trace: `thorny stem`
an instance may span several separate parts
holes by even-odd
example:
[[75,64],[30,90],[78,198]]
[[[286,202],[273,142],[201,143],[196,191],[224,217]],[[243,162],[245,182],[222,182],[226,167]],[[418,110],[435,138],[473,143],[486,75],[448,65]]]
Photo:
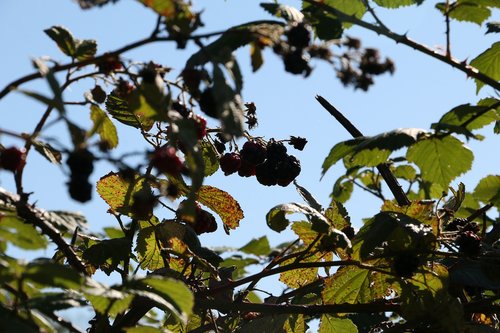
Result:
[[[118,55],[151,43],[166,41],[175,41],[175,37],[164,37],[150,36],[127,45],[113,51],[102,54],[99,56],[81,61],[73,62],[61,65],[56,65],[50,69],[54,73],[64,71],[72,68],[85,66],[98,63],[113,55]],[[0,93],[0,100],[13,90],[15,90],[20,85],[42,77],[41,72],[36,72],[22,77],[8,84],[4,87]],[[223,34],[226,31],[218,31],[210,33],[195,35],[185,38],[194,40],[216,36]]]
[[[390,170],[388,165],[385,163],[377,165],[377,168],[383,178],[387,184],[389,188],[393,194],[399,206],[407,206],[411,203],[406,194],[397,180]],[[316,98],[321,105],[333,116],[334,116],[339,123],[355,138],[364,136],[340,111],[339,111],[325,99],[321,96],[317,95]]]
[[450,5],[449,0],[446,0],[445,9],[445,13],[446,33],[446,57],[450,59],[451,59],[451,51],[450,32],[451,34],[450,27],[450,19],[449,15]]
[[366,8],[370,13],[375,20],[378,25],[382,28],[386,30],[389,30],[385,24],[383,23],[370,5],[368,1],[369,0],[362,0]]
[[488,85],[497,90],[500,90],[500,83],[493,78],[481,72],[477,69],[467,64],[452,57],[448,57],[432,49],[409,38],[405,35],[401,35],[364,21],[353,16],[348,15],[345,13],[316,0],[304,0],[304,1],[325,11],[334,15],[342,21],[349,22],[394,40],[396,43],[400,43],[410,47],[420,52],[430,56],[464,72],[468,76],[483,82]]

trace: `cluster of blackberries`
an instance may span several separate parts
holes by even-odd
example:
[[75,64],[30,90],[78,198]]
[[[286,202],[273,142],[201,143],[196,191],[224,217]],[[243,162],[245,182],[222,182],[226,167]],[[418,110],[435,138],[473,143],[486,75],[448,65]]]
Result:
[[259,183],[268,186],[278,185],[283,186],[287,186],[300,174],[301,168],[299,160],[295,157],[287,154],[287,148],[280,142],[271,139],[266,146],[256,141],[247,141],[239,152],[233,152],[224,154],[220,159],[220,166],[225,175],[229,175],[237,172],[241,177],[249,177],[255,175]]
[[158,148],[151,154],[150,159],[151,165],[155,168],[161,173],[165,173],[172,176],[179,176],[184,169],[184,165],[183,161],[179,158],[177,154],[177,150],[173,147],[168,145],[163,146]]
[[414,274],[421,263],[419,257],[415,252],[411,251],[404,251],[397,254],[394,258],[392,267],[394,271],[398,276],[406,278],[410,278]]
[[288,43],[287,42],[286,46],[282,45],[275,47],[275,52],[281,55],[283,59],[285,70],[293,74],[302,74],[307,77],[311,73],[312,69],[309,65],[309,57],[304,51],[311,45],[311,32],[312,30],[310,26],[303,23],[295,23],[286,31],[285,35]]
[[465,218],[455,218],[443,228],[447,231],[457,231],[458,233],[455,242],[458,247],[460,252],[470,256],[476,256],[480,254],[481,248],[481,238],[478,234],[480,231],[479,225],[475,222],[469,221]]
[[20,149],[16,147],[11,147],[0,150],[0,168],[13,172],[17,171],[25,165],[26,154],[24,149]]
[[[210,213],[208,211],[204,210],[200,207],[199,203],[195,202],[195,207],[194,222],[187,222],[193,229],[198,235],[205,233],[209,233],[217,231],[217,225],[215,217]],[[177,215],[179,219],[184,221],[187,220],[183,212],[185,204],[185,201],[181,202],[177,211]]]
[[[388,72],[392,74],[395,69],[392,59],[386,58],[384,62],[380,62],[380,55],[378,50],[371,48],[367,48],[363,51],[357,51],[353,54],[348,53],[344,53],[341,63],[342,67],[337,73],[337,76],[345,86],[350,85],[354,86],[355,89],[360,89],[366,92],[373,83],[374,85],[373,76],[378,75]],[[360,44],[359,40],[348,39],[345,45],[356,50],[360,49]],[[356,69],[353,60],[359,58]]]
[[81,202],[86,202],[91,199],[92,191],[92,186],[89,181],[89,177],[93,171],[94,167],[93,168],[94,157],[92,153],[85,148],[79,148],[69,153],[66,163],[70,170],[70,181],[67,183],[70,196],[75,200]]

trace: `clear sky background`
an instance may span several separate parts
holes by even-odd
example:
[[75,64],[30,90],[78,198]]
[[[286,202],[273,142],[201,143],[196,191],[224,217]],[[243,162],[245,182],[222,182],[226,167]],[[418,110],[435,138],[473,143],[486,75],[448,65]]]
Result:
[[[308,79],[286,73],[282,61],[270,51],[265,52],[265,65],[256,73],[251,72],[248,46],[237,51],[237,56],[244,75],[243,101],[256,103],[260,126],[252,134],[269,138],[285,139],[292,135],[305,137],[310,141],[303,152],[288,150],[302,161],[302,172],[298,179],[299,184],[309,189],[322,204],[326,206],[334,182],[345,170],[341,164],[335,165],[320,182],[321,164],[334,144],[350,138],[348,134],[314,99],[315,94],[321,94],[337,107],[367,136],[403,127],[429,128],[432,122],[437,122],[443,113],[460,104],[474,103],[494,92],[485,87],[477,97],[474,81],[466,78],[465,74],[441,62],[366,30],[352,28],[347,35],[361,38],[364,46],[377,48],[396,63],[395,74],[376,77],[376,84],[367,92],[343,87],[329,64],[313,61],[314,72]],[[64,25],[78,38],[98,40],[98,53],[113,50],[150,34],[156,22],[155,13],[133,0],[123,0],[114,5],[83,11],[72,0],[1,0],[0,5],[0,88],[17,78],[34,71],[30,58],[46,56],[66,64],[68,60],[42,31],[54,25]],[[240,203],[245,213],[241,226],[227,237],[221,227],[216,233],[201,236],[202,242],[209,246],[241,246],[253,239],[267,234],[273,246],[293,238],[291,231],[278,234],[266,228],[265,213],[276,204],[302,200],[293,187],[265,187],[257,183],[256,178],[225,177],[220,171],[204,182],[230,192]],[[34,192],[32,199],[45,209],[77,210],[87,215],[92,230],[97,231],[105,226],[114,225],[115,220],[106,213],[107,206],[95,193],[92,202],[81,204],[68,198],[64,170],[31,153],[26,171],[25,190]],[[434,48],[445,49],[444,19],[434,7],[436,1],[426,0],[422,6],[395,10],[375,9],[389,28]],[[203,19],[206,25],[200,32],[215,31],[253,20],[273,18],[259,6],[259,1],[243,0],[196,0],[194,8],[204,10]],[[44,110],[44,106],[17,93],[12,93],[0,101],[0,128],[23,132],[31,132]],[[494,34],[484,35],[486,28],[470,23],[451,22],[452,55],[460,60],[473,59],[498,39]],[[455,180],[453,186],[462,180],[471,191],[482,176],[499,172],[498,137],[493,137],[491,125],[482,131],[487,135],[485,141],[468,143],[475,153],[473,170]],[[151,45],[126,53],[124,57],[146,62],[152,60],[175,70],[168,77],[174,79],[196,48],[191,42],[186,50],[177,50],[172,43]],[[346,206],[356,227],[360,226],[362,218],[371,216],[378,211],[382,202],[357,189]],[[140,134],[118,123],[121,151],[144,148]],[[75,86],[64,94],[66,100],[81,101],[83,92],[93,86],[91,80]],[[91,125],[87,107],[69,108],[69,114],[82,124]],[[93,182],[114,169],[109,164],[99,163],[91,178]],[[14,186],[10,174],[0,171],[0,186],[14,192]],[[44,135],[62,137],[68,142],[65,127],[53,126]],[[42,79],[22,87],[48,93],[47,86]],[[4,136],[0,140],[5,145],[24,143]],[[300,1],[281,1],[300,8]],[[165,210],[160,218],[172,217]],[[490,20],[499,20],[498,10]],[[52,256],[49,251],[43,255]]]

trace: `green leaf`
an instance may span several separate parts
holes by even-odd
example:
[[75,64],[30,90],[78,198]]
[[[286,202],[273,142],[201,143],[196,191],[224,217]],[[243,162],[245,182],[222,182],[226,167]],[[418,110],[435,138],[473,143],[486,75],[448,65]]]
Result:
[[185,324],[190,314],[191,315],[194,304],[194,296],[188,287],[181,281],[163,277],[161,276],[150,275],[150,276],[139,281],[147,288],[162,297],[165,300],[171,304],[177,315]]
[[94,284],[92,288],[87,288],[84,293],[86,299],[91,302],[92,306],[98,313],[103,314],[108,314],[113,317],[117,315],[126,311],[129,307],[131,303],[134,298],[134,295],[124,292],[119,291],[111,288],[107,288],[101,285]]
[[244,246],[239,249],[239,251],[250,254],[253,254],[259,256],[269,255],[271,251],[270,245],[268,240],[266,236],[259,237],[261,238],[251,240],[251,241]]
[[83,214],[79,212],[61,211],[46,211],[43,213],[43,217],[59,230],[63,232],[68,232],[73,233],[77,228],[82,229],[88,228],[88,224],[86,218]]
[[24,273],[24,278],[44,286],[57,287],[65,289],[79,290],[83,282],[83,277],[77,272],[70,267],[54,263],[48,260],[38,259],[40,260],[33,261],[29,263]]
[[265,38],[274,43],[279,41],[280,37],[284,30],[283,23],[276,21],[255,21],[230,28],[215,41],[207,45],[202,49],[195,53],[187,60],[186,67],[190,68],[203,65],[209,62],[220,63],[224,64],[231,60],[232,56],[232,52],[241,47],[261,38]]
[[368,303],[386,296],[390,289],[391,285],[388,281],[389,276],[376,272],[371,271],[367,269],[362,269],[355,266],[347,266],[339,268],[333,276],[326,278],[324,288],[322,294],[322,299],[325,304],[340,304],[347,303],[351,304],[362,303]]
[[326,209],[325,214],[326,218],[330,221],[333,227],[341,231],[344,227],[351,225],[350,218],[346,209],[340,202],[332,201],[329,207]]
[[266,218],[267,223],[270,228],[275,231],[280,232],[286,229],[290,222],[286,217],[286,214],[301,213],[307,216],[311,220],[318,220],[323,222],[328,225],[327,219],[317,211],[311,207],[303,204],[297,203],[290,203],[286,204],[281,204],[274,207],[267,213]]
[[414,180],[416,176],[416,170],[410,165],[400,165],[393,169],[392,171],[393,173],[396,178],[401,178],[407,180]]
[[274,3],[261,3],[260,6],[265,10],[274,16],[282,18],[288,22],[302,22],[304,16],[299,10],[294,7],[286,5]]
[[294,332],[301,333],[305,332],[305,324],[304,320],[303,315],[276,314],[276,315],[260,317],[256,319],[250,321],[244,324],[238,332],[241,333],[275,333],[277,332],[292,333]]
[[350,161],[353,166],[359,165],[370,166],[375,166],[386,161],[391,152],[395,151],[404,147],[407,147],[415,143],[420,136],[426,132],[424,130],[413,128],[406,128],[404,129],[399,129],[387,132],[371,137],[362,137],[342,142],[334,146],[323,163],[322,168],[322,174],[324,175],[330,167],[345,157],[350,156]]
[[454,108],[442,116],[438,123],[432,125],[432,128],[438,130],[441,128],[449,128],[453,126],[457,126],[465,128],[468,131],[479,129],[493,122],[500,120],[500,116],[497,109],[491,109],[491,107],[497,100],[490,98],[489,99],[485,99],[479,102],[477,106],[472,106],[468,104],[461,105]]
[[234,229],[238,227],[240,222],[244,217],[243,212],[238,202],[228,193],[215,187],[207,185],[203,185],[198,192],[198,196],[197,201],[210,209],[217,214],[218,214],[224,224],[230,229]]
[[353,181],[349,179],[345,179],[345,177],[340,177],[335,183],[331,193],[330,196],[332,199],[332,201],[337,201],[341,203],[344,203],[349,200],[352,194],[354,188]]
[[38,93],[27,90],[21,89],[17,89],[17,91],[42,103],[50,107],[52,107],[56,109],[61,112],[64,112],[64,108],[60,101],[45,96]]
[[63,292],[51,293],[46,293],[33,297],[28,300],[28,306],[33,309],[37,309],[43,313],[47,313],[49,314],[53,312],[68,309],[82,307],[87,305],[86,303],[77,292],[73,291],[67,291]]
[[469,1],[457,1],[449,5],[448,9],[446,7],[446,3],[440,3],[436,4],[436,8],[446,15],[447,10],[449,15],[449,17],[458,21],[463,21],[475,23],[481,25],[485,21],[491,16],[491,10],[486,6],[485,6],[478,1]]
[[264,59],[262,53],[262,49],[260,45],[257,43],[253,42],[251,43],[250,44],[250,53],[251,61],[252,71],[255,72],[263,65],[264,61]]
[[219,160],[217,152],[213,146],[210,142],[203,140],[200,144],[202,152],[204,164],[204,174],[205,176],[209,176],[215,173],[219,168]]
[[169,332],[163,329],[151,326],[147,326],[140,325],[133,327],[125,328],[125,332],[128,333],[164,333]]
[[163,16],[169,20],[173,20],[180,16],[192,17],[193,15],[190,10],[190,6],[188,4],[181,1],[171,0],[137,0],[157,13]]
[[149,185],[145,182],[144,178],[140,178],[137,174],[134,179],[124,178],[120,173],[111,172],[101,178],[97,183],[97,191],[101,197],[110,207],[114,211],[130,216],[134,216],[132,208],[134,201],[134,194],[139,193],[142,191],[150,191]]
[[408,6],[416,4],[420,4],[424,0],[375,0],[373,1],[379,5],[379,6],[387,8],[396,8],[404,6]]
[[161,254],[161,248],[156,238],[156,232],[155,234],[156,226],[150,226],[139,230],[136,243],[135,251],[137,252],[139,264],[142,269],[147,269],[153,271],[164,267],[164,262],[163,258]]
[[[497,81],[500,80],[500,42],[496,42],[488,49],[482,53],[470,62],[470,65],[474,67],[484,74],[488,76]],[[476,93],[478,93],[485,84],[481,81],[476,79]]]
[[154,116],[155,113],[148,112],[150,109],[142,96],[136,94],[135,112],[130,106],[129,101],[123,99],[112,93],[107,98],[105,103],[106,109],[111,116],[112,117],[123,124],[137,128],[141,128],[147,131],[151,129],[154,122],[149,116]]
[[106,239],[91,246],[83,252],[82,258],[94,266],[98,267],[108,275],[112,273],[119,265],[127,259],[130,253],[130,242],[128,238],[124,237],[122,238]]
[[423,179],[432,183],[436,183],[446,188],[453,179],[471,169],[474,156],[471,150],[464,145],[463,142],[452,136],[449,135],[444,137],[431,136],[412,145],[408,150],[406,156],[407,160],[414,163],[420,168],[421,174]]
[[46,248],[48,243],[45,237],[33,227],[33,225],[26,223],[18,217],[14,215],[6,214],[0,212],[0,241],[6,241],[19,248],[27,250],[37,250]]
[[89,131],[88,136],[92,136],[94,133],[98,133],[102,142],[106,142],[109,148],[115,148],[118,144],[118,137],[116,128],[105,112],[96,105],[92,104],[90,109],[91,111],[90,115],[93,123],[93,128]]
[[236,268],[232,274],[232,278],[235,279],[243,278],[248,273],[246,269],[249,266],[259,264],[259,260],[252,258],[247,257],[243,258],[237,254],[225,259],[220,265],[221,268],[228,267]]
[[74,38],[72,34],[65,28],[61,26],[54,26],[50,28],[43,31],[53,40],[55,41],[60,50],[65,54],[71,57],[75,56],[76,48],[76,43]]
[[336,332],[349,333],[358,333],[357,327],[350,319],[346,318],[340,318],[340,317],[328,314],[321,315],[321,318],[318,333],[332,333]]
[[97,50],[97,44],[95,40],[77,40],[76,43],[76,49],[74,55],[74,57],[78,59],[77,60],[81,61],[92,58],[96,54]]
[[494,204],[498,208],[500,208],[500,175],[488,175],[480,180],[478,184],[474,190],[473,194],[475,198],[484,203],[490,203]]
[[418,252],[425,252],[434,249],[436,240],[432,227],[424,224],[416,219],[398,212],[382,212],[365,222],[358,232],[353,240],[353,244],[354,256],[365,260],[379,248],[383,247],[388,249],[392,253],[410,250]]

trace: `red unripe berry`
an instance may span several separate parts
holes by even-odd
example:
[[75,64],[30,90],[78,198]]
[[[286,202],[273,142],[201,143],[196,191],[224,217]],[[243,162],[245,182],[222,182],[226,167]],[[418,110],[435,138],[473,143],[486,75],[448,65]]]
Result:
[[2,168],[14,172],[18,170],[25,164],[26,154],[24,148],[20,149],[16,147],[7,148],[0,152],[0,168]]
[[152,156],[151,161],[152,166],[162,173],[166,173],[173,176],[179,176],[183,168],[183,163],[180,158],[176,154],[176,148],[169,146],[163,146],[155,150]]
[[242,163],[240,155],[237,153],[233,152],[231,153],[227,153],[222,156],[219,161],[221,169],[224,173],[226,176],[236,172],[240,169]]
[[193,115],[193,120],[195,121],[195,125],[197,133],[197,137],[200,141],[203,137],[205,137],[207,133],[206,128],[207,122],[205,118],[199,115]]

